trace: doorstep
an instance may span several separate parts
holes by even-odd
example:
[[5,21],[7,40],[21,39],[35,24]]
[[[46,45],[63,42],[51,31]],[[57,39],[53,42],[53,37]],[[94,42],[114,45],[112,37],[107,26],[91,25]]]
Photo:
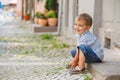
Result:
[[94,77],[95,75],[96,80],[120,80],[120,54],[116,52],[109,49],[104,49],[104,53],[105,53],[104,59],[102,63],[94,63],[88,64],[88,69],[93,75]]
[[57,32],[57,26],[51,27],[48,26],[42,27],[40,25],[36,24],[31,24],[31,28],[33,32],[37,33],[44,32]]

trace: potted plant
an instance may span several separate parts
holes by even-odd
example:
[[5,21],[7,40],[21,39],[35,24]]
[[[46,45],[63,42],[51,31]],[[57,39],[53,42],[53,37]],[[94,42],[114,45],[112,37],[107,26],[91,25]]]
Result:
[[56,12],[52,10],[50,10],[47,14],[48,21],[48,25],[51,26],[57,26],[57,23],[58,21]]
[[58,8],[58,5],[57,0],[46,0],[45,7],[48,11],[51,10],[55,10],[55,12]]
[[25,14],[24,17],[25,22],[26,21],[30,19],[30,14]]
[[47,18],[44,13],[41,13],[39,16],[39,24],[44,27],[45,26],[46,26],[48,21]]
[[36,12],[35,16],[34,17],[34,23],[38,24],[39,22],[39,16],[40,12]]

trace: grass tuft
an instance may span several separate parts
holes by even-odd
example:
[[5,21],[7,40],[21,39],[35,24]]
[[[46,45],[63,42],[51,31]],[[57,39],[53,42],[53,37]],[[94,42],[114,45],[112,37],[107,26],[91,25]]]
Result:
[[40,35],[40,38],[43,40],[52,40],[53,39],[53,35],[49,34],[44,34]]

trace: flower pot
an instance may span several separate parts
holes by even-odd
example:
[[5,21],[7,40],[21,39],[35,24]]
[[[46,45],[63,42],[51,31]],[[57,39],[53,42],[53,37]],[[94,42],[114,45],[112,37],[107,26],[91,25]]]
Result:
[[38,18],[34,18],[34,23],[38,24],[39,23],[39,19]]
[[30,19],[30,17],[28,16],[24,16],[24,20],[26,21]]
[[48,23],[47,19],[39,19],[39,23],[41,27],[47,26],[47,21]]
[[48,18],[48,25],[53,27],[56,26],[57,26],[58,20],[57,18]]

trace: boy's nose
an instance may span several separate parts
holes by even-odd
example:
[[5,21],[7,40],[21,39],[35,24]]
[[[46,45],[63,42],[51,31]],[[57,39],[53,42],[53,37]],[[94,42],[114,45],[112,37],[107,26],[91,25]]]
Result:
[[75,26],[74,25],[74,29],[77,29],[79,27]]
[[76,29],[79,29],[79,25],[76,25]]

